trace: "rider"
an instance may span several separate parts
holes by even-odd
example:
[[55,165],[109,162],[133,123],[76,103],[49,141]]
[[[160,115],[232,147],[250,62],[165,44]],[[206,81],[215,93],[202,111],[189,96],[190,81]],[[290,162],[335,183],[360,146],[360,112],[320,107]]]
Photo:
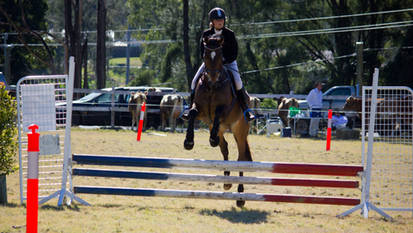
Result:
[[[256,117],[251,113],[250,114],[248,107],[249,97],[245,89],[241,80],[236,60],[238,52],[238,46],[236,38],[234,32],[226,27],[225,26],[225,13],[223,9],[217,7],[212,9],[209,13],[210,29],[204,31],[201,40],[200,46],[201,52],[202,57],[204,53],[204,47],[202,39],[209,36],[216,35],[223,37],[224,41],[222,46],[224,66],[233,74],[235,85],[237,98],[247,120],[250,121]],[[204,72],[205,66],[203,62],[194,77],[191,85],[190,106],[192,106],[195,94],[195,89],[199,76]],[[183,115],[183,119],[188,119],[188,110]]]

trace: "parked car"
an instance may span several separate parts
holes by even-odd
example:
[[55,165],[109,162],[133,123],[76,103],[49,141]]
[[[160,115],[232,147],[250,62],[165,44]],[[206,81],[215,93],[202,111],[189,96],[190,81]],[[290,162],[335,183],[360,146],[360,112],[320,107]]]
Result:
[[[158,87],[154,88],[145,86],[141,86],[137,87],[116,87],[113,92],[111,88],[102,89],[98,92],[91,93],[77,100],[73,100],[72,119],[72,125],[111,125],[112,109],[114,113],[114,125],[119,126],[131,126],[131,115],[128,110],[128,102],[132,92],[144,92],[149,90],[147,97],[147,127],[157,127],[160,123],[160,114],[159,105],[163,95],[177,92],[174,88]],[[113,107],[112,104],[112,96],[113,98]],[[155,89],[157,91],[149,91]]]

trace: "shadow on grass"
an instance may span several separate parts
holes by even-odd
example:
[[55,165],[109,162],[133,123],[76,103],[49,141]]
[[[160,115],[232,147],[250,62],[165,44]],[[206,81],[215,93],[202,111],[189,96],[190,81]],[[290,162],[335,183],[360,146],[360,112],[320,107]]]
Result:
[[240,209],[233,208],[230,210],[218,211],[214,209],[215,210],[204,209],[200,210],[200,214],[203,215],[212,216],[216,216],[227,220],[233,223],[243,223],[247,224],[256,223],[263,223],[267,222],[267,216],[271,214],[269,212],[256,210]]
[[0,204],[1,208],[2,207],[14,208],[23,206],[25,205],[21,205],[14,203],[6,203],[4,204]]
[[65,205],[61,206],[58,206],[46,204],[39,206],[40,209],[45,210],[51,210],[60,211],[69,210],[76,211],[80,211],[78,205],[72,203],[70,206]]

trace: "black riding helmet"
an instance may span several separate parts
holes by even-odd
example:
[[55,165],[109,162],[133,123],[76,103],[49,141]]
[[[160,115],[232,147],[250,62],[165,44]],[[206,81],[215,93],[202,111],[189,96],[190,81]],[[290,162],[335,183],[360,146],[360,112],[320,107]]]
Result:
[[222,8],[216,7],[212,9],[209,13],[209,19],[211,23],[213,20],[224,19],[225,21],[225,12]]

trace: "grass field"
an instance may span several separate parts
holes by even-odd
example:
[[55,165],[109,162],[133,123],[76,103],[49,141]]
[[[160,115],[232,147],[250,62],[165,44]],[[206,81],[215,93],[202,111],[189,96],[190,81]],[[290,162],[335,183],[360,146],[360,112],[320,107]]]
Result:
[[[116,65],[122,65],[126,66],[126,58],[111,58],[109,61],[109,65],[113,66]],[[130,66],[137,66],[141,67],[142,65],[142,63],[139,57],[130,57]]]
[[[344,206],[259,202],[247,202],[244,209],[237,208],[234,201],[148,197],[134,197],[95,195],[79,195],[93,206],[85,206],[75,203],[71,207],[56,208],[56,198],[39,208],[39,232],[413,232],[413,219],[411,213],[388,212],[394,217],[394,221],[387,221],[372,211],[369,219],[364,219],[358,211],[343,219],[335,218],[336,215],[351,208]],[[72,153],[80,153],[155,157],[212,159],[222,160],[219,148],[210,148],[208,140],[208,133],[204,131],[195,132],[195,148],[189,152],[183,149],[184,134],[176,133],[164,133],[166,137],[147,132],[143,134],[141,142],[136,142],[136,134],[131,131],[97,130],[86,130],[74,128],[72,132]],[[333,141],[331,151],[325,152],[325,141],[312,139],[285,138],[250,135],[249,139],[254,161],[302,162],[352,164],[361,164],[360,150],[362,144],[358,141]],[[134,180],[82,177],[75,177],[73,183],[80,185],[98,185],[195,190],[207,190],[222,191],[222,184],[199,182]],[[19,202],[18,172],[7,177],[9,205],[0,207],[0,232],[25,232],[25,209]],[[245,185],[245,192],[258,193],[281,193],[353,197],[360,198],[360,190],[313,188],[301,188],[278,186]],[[231,160],[236,159],[236,147],[232,136],[227,134]],[[221,172],[174,169],[173,172],[191,172],[221,175]],[[246,176],[273,176],[267,173],[245,173]],[[236,185],[230,191],[236,191]]]
[[[114,67],[109,67],[108,72],[110,79],[115,83],[111,83],[109,86],[113,85],[118,86],[125,86],[126,76],[126,58],[122,57],[124,58],[111,58],[109,61],[109,66],[113,66]],[[140,68],[142,67],[142,63],[139,57],[130,57],[130,62],[131,70],[135,70],[139,67]],[[116,69],[115,66],[119,66]]]

